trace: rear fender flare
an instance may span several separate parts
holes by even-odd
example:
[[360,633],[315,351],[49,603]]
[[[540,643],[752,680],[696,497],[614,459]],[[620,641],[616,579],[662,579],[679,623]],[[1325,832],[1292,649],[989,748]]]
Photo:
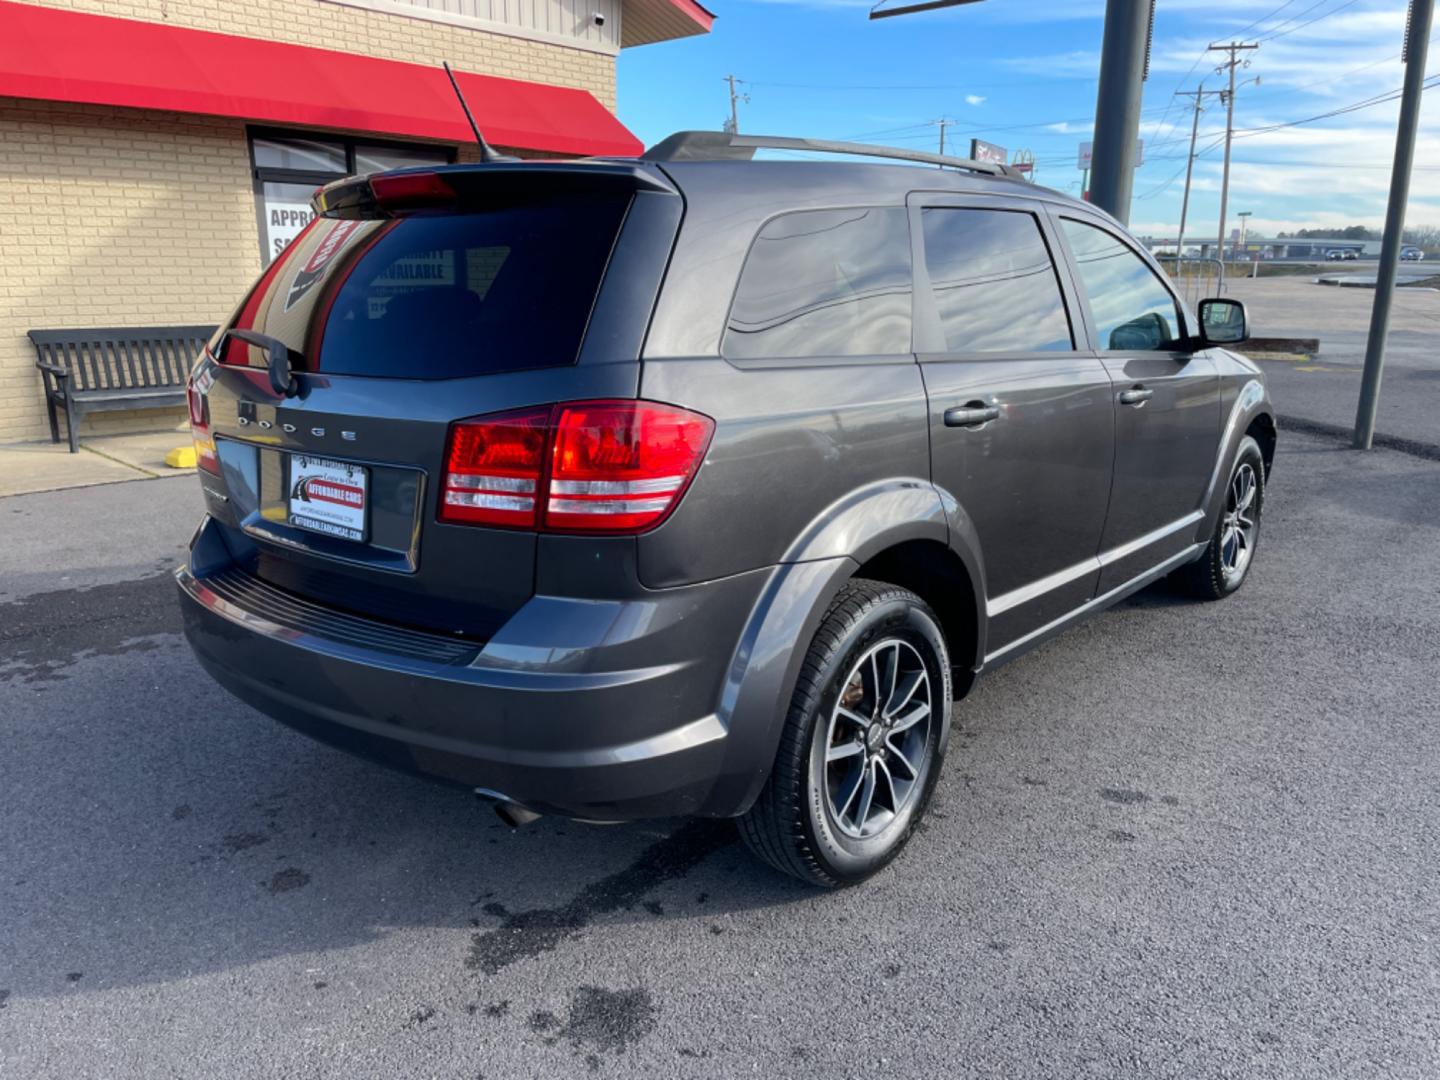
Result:
[[[868,559],[895,545],[920,539],[946,544],[962,558],[979,594],[982,587],[976,553],[950,545],[950,521],[959,507],[949,508],[942,494],[926,480],[903,478],[869,485],[827,507],[802,534],[774,570],[741,635],[722,687],[716,714],[727,729],[725,761],[701,813],[727,817],[745,812],[758,796],[771,770],[797,679],[809,645],[834,597]],[[983,626],[978,651],[983,655]]]
[[1250,426],[1258,416],[1267,415],[1273,423],[1274,414],[1265,386],[1259,379],[1249,379],[1241,389],[1231,409],[1221,436],[1219,449],[1210,480],[1200,505],[1203,515],[1194,537],[1196,543],[1209,542],[1225,506],[1228,474],[1240,444]]

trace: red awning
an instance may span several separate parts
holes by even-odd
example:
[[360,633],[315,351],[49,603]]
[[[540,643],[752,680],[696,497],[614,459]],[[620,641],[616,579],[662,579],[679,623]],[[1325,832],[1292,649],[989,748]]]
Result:
[[[140,21],[59,10],[0,0],[0,96],[153,109],[464,143],[473,138],[446,77],[438,65],[432,67]],[[563,154],[637,155],[643,145],[588,91],[457,71],[459,82],[486,138],[491,144]]]

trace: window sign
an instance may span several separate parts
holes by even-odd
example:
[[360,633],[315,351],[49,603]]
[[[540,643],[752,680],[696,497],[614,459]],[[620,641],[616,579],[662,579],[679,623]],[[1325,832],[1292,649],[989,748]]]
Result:
[[264,222],[264,253],[267,264],[282,252],[299,234],[315,215],[310,201],[316,185],[265,182],[262,186],[262,211]]
[[[371,144],[342,139],[325,139],[265,131],[254,131],[251,138],[252,166],[262,249],[262,262],[268,266],[300,233],[315,215],[310,202],[316,188],[346,176],[403,167],[450,164],[454,159],[454,151],[450,147],[394,144]],[[417,276],[427,271],[417,266]]]

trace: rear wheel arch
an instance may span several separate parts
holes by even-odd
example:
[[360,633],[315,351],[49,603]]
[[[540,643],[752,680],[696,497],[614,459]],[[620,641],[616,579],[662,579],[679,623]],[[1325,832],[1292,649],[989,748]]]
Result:
[[969,690],[983,648],[981,611],[974,577],[963,559],[949,546],[930,540],[912,540],[893,545],[875,554],[857,568],[853,577],[897,585],[920,596],[939,618],[951,659],[957,698]]
[[1244,433],[1255,439],[1261,450],[1264,466],[1265,478],[1268,479],[1275,453],[1277,441],[1277,431],[1274,418],[1268,413],[1262,412],[1254,417]]

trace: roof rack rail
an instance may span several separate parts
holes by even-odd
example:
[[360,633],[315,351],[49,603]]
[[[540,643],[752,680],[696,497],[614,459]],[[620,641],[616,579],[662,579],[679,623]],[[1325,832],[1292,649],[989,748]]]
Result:
[[937,165],[984,174],[1024,180],[1024,174],[1010,165],[949,156],[910,149],[859,143],[780,136],[748,135],[711,131],[682,131],[673,134],[646,150],[641,159],[652,161],[751,160],[756,149],[774,149],[864,156]]

